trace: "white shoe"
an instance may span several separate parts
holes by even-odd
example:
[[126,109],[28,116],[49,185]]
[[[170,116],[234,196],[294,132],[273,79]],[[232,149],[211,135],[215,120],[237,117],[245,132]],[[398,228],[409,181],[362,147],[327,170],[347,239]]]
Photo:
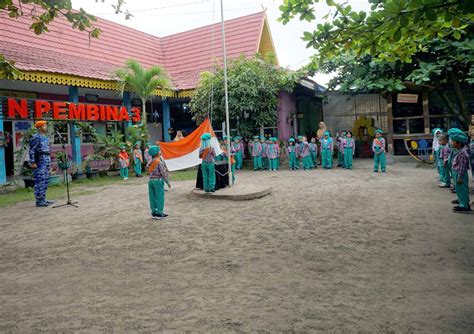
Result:
[[124,178],[123,180],[128,180],[128,178]]

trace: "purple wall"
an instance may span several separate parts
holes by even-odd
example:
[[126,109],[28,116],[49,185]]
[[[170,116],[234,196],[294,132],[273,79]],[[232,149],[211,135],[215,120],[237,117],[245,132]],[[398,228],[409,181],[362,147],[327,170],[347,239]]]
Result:
[[293,128],[291,125],[291,114],[294,114],[296,111],[296,98],[294,94],[286,92],[280,92],[279,96],[279,100],[277,108],[278,118],[278,136],[280,140],[287,141],[293,134]]

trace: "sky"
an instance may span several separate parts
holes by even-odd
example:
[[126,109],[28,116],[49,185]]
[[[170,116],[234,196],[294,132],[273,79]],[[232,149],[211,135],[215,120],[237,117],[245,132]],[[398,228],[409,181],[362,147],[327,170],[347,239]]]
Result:
[[[220,0],[128,0],[124,7],[135,16],[126,21],[123,14],[115,14],[112,6],[116,0],[72,0],[74,9],[82,8],[93,15],[122,24],[153,35],[161,37],[214,23],[220,22]],[[224,20],[230,19],[258,12],[266,8],[271,31],[280,65],[295,70],[307,64],[315,49],[306,49],[306,43],[300,39],[304,31],[312,31],[318,23],[324,22],[323,17],[330,9],[324,2],[316,6],[316,20],[310,23],[301,21],[297,18],[284,25],[277,20],[280,15],[279,7],[283,1],[279,0],[224,0]],[[347,0],[353,9],[368,11],[370,7],[368,0]],[[318,73],[314,78],[319,84],[325,85],[335,75]]]

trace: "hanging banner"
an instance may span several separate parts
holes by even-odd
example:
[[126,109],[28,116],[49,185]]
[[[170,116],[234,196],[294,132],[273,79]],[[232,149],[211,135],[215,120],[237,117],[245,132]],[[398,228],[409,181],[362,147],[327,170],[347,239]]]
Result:
[[162,157],[165,161],[167,166],[170,171],[181,170],[199,165],[202,161],[199,157],[199,151],[201,144],[201,136],[205,133],[210,133],[212,137],[211,140],[211,144],[217,155],[221,155],[222,151],[209,119],[206,119],[199,127],[190,134],[177,142],[158,142],[161,150]]
[[35,100],[8,98],[5,103],[4,114],[7,119],[39,119],[63,121],[99,121],[108,122],[115,121],[120,122],[127,121],[140,122],[141,116],[141,112],[140,108],[136,107],[131,108],[131,116],[125,106],[108,105],[98,104],[75,103],[62,101]]

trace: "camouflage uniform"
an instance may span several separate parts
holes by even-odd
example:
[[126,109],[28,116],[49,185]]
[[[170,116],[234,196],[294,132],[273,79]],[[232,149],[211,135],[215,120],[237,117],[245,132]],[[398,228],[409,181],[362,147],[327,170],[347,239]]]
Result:
[[36,163],[37,168],[33,170],[34,182],[34,193],[36,200],[36,206],[46,206],[50,203],[46,199],[46,193],[48,186],[49,171],[51,162],[50,153],[50,146],[48,137],[37,132],[32,138],[30,142],[29,158],[31,163]]

